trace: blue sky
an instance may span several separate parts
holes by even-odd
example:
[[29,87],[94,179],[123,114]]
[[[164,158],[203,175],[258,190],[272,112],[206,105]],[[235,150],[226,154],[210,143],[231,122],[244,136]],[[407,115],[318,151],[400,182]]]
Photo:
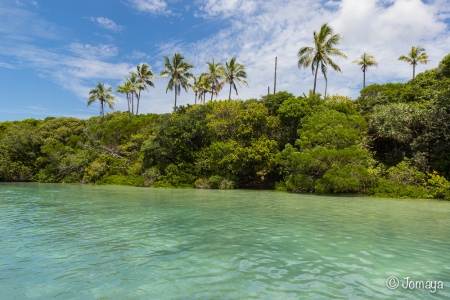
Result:
[[[114,87],[122,83],[124,77],[140,63],[148,63],[156,74],[160,73],[164,56],[179,52],[196,67],[193,72],[196,76],[205,71],[205,62],[211,59],[225,61],[234,56],[247,67],[249,87],[239,89],[239,99],[257,98],[267,93],[267,86],[273,87],[274,57],[278,57],[278,76],[277,90],[285,90],[299,95],[312,89],[313,77],[310,70],[299,70],[296,65],[298,48],[312,44],[312,32],[319,29],[323,23],[329,23],[335,32],[345,36],[340,47],[348,56],[348,60],[336,59],[344,73],[330,73],[328,91],[332,94],[341,94],[356,98],[362,85],[362,72],[352,62],[364,52],[375,55],[380,67],[369,69],[367,76],[368,83],[381,83],[389,81],[407,81],[412,75],[411,66],[397,60],[398,56],[408,53],[412,45],[420,45],[426,48],[431,60],[430,64],[418,67],[418,72],[435,67],[443,56],[450,52],[450,0],[423,1],[419,0],[344,0],[340,1],[286,0],[272,1],[244,0],[203,0],[189,1],[167,0],[95,0],[87,1],[1,0],[0,13],[0,121],[51,116],[72,116],[85,118],[99,114],[98,105],[86,106],[88,92],[99,81]],[[173,105],[173,93],[166,94],[167,79],[154,80],[156,87],[143,95],[140,112],[169,113]],[[194,94],[182,91],[178,104],[194,103]],[[117,110],[126,110],[126,103],[124,97],[118,93]],[[324,80],[319,78],[318,91],[324,89]],[[223,91],[219,96],[225,98],[227,93]]]

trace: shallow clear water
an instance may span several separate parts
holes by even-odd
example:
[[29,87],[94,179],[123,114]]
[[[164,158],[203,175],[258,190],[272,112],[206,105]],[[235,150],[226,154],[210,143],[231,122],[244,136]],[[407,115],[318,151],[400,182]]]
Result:
[[[450,201],[380,199],[361,197],[333,197],[258,191],[239,191],[151,189],[125,187],[22,183],[0,183],[0,299],[303,299],[374,299],[441,299],[450,297]],[[387,289],[385,281],[389,276],[397,276],[401,281],[408,276],[415,280],[444,281],[444,289],[434,293],[424,290]]]

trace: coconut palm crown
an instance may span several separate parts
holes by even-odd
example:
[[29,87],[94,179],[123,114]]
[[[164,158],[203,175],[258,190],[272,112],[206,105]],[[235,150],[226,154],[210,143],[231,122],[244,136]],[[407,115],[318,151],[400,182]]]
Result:
[[373,66],[378,66],[378,64],[373,56],[366,54],[368,53],[363,53],[360,60],[355,60],[351,63],[354,63],[360,66],[363,73],[363,87],[365,87],[365,81],[367,68]]
[[168,90],[175,90],[175,94],[174,111],[176,108],[177,94],[179,97],[182,88],[187,92],[189,85],[188,79],[195,77],[189,72],[194,67],[188,62],[184,61],[184,57],[179,53],[175,53],[170,61],[168,56],[164,56],[165,63],[164,65],[165,69],[160,72],[160,77],[170,77],[166,90],[166,94]]
[[414,47],[413,45],[411,49],[411,50],[408,54],[408,56],[403,55],[398,58],[398,60],[403,61],[410,63],[413,67],[413,80],[415,77],[415,68],[417,64],[425,64],[429,63],[428,56],[425,51],[425,49],[419,46]]
[[114,102],[117,98],[109,93],[113,91],[112,87],[107,88],[106,90],[104,84],[100,82],[98,82],[98,84],[95,88],[90,90],[89,95],[90,95],[87,104],[87,106],[89,106],[94,102],[97,100],[100,102],[100,114],[102,117],[102,121],[104,118],[104,105],[105,103],[109,105],[110,109],[113,109],[114,105]]
[[346,58],[348,57],[341,51],[335,48],[343,38],[340,34],[334,34],[333,29],[327,25],[329,24],[323,24],[318,34],[315,30],[313,33],[314,41],[314,47],[309,46],[300,48],[298,55],[298,68],[306,68],[311,66],[312,72],[314,76],[314,83],[313,94],[315,94],[317,77],[319,66],[325,77],[329,65],[330,67],[338,72],[342,72],[340,68],[330,57],[331,56]]
[[231,98],[231,91],[233,87],[237,96],[238,94],[236,86],[237,82],[240,88],[239,82],[246,86],[248,87],[248,83],[244,80],[248,77],[245,71],[245,67],[243,64],[237,63],[236,62],[236,58],[232,57],[229,63],[227,62],[224,70],[225,72],[225,82],[229,84],[230,85],[229,96],[229,101]]

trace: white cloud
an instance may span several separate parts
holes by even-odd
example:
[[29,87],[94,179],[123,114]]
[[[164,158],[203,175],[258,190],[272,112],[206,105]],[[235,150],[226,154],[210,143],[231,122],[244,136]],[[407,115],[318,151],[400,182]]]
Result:
[[9,63],[1,62],[0,63],[0,67],[3,68],[13,69],[17,69],[18,67]]
[[149,59],[149,55],[148,55],[145,53],[140,51],[134,50],[131,54],[127,56],[127,58],[132,59]]
[[171,12],[172,11],[166,9],[167,7],[167,3],[163,0],[127,0],[128,4],[130,5],[136,9],[141,12],[148,12],[154,14],[170,14]]
[[63,35],[67,34],[67,30],[45,20],[36,14],[23,8],[19,8],[16,6],[23,6],[15,3],[17,5],[7,5],[11,1],[6,0],[5,5],[0,5],[0,32],[3,41],[7,39],[22,40],[49,39],[58,39]]
[[258,5],[262,5],[265,1],[243,0],[203,0],[201,3],[200,9],[207,13],[208,16],[213,16],[220,15],[226,17],[231,15],[235,15],[240,13],[249,14],[253,12],[257,9]]
[[105,45],[101,44],[97,46],[95,46],[88,44],[72,43],[67,46],[67,48],[69,51],[81,57],[90,58],[107,58],[116,56],[118,54],[118,50],[116,46],[112,45]]
[[[50,79],[75,95],[80,101],[85,102],[89,91],[99,81],[103,82],[107,85],[114,87],[123,80],[123,77],[133,70],[133,65],[126,63],[112,63],[106,62],[94,56],[89,56],[71,51],[74,55],[69,55],[61,54],[61,51],[56,51],[44,49],[33,46],[17,46],[13,48],[3,47],[0,48],[0,55],[13,56],[18,60],[27,64],[27,66],[38,70],[40,77]],[[116,109],[125,110],[126,101],[120,98]],[[74,49],[90,49],[84,45],[72,44]]]
[[96,23],[101,27],[106,29],[111,30],[115,32],[119,32],[123,30],[125,28],[122,26],[118,25],[113,21],[105,17],[96,17],[98,18],[90,17],[92,18],[88,18],[93,22]]

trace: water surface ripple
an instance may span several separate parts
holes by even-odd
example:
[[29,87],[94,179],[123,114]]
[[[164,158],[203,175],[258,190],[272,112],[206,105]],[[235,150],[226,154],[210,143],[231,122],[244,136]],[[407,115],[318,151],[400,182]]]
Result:
[[[23,183],[0,183],[0,299],[273,299],[442,299],[450,297],[450,201],[379,199],[361,197],[338,197],[305,195],[260,191],[241,191],[150,189],[124,187]],[[408,276],[415,280],[444,281],[445,289],[434,293],[424,290],[387,289],[385,282],[389,276],[396,276],[401,280]]]

